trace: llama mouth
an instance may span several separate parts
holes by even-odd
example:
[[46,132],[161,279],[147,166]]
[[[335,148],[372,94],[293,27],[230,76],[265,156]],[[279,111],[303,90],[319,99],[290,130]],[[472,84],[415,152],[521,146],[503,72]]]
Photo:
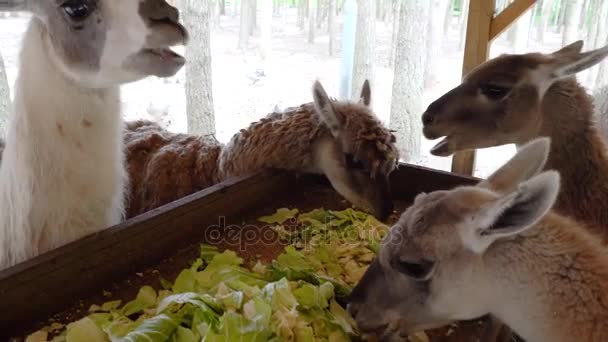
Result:
[[144,77],[151,76],[161,77],[162,78],[175,76],[180,69],[185,65],[186,59],[182,56],[172,50],[169,46],[166,45],[162,47],[148,47],[141,50],[136,54],[131,56],[124,66],[127,69],[135,73]]
[[433,147],[430,151],[431,154],[437,156],[445,157],[449,156],[453,154],[450,147],[449,140],[449,136],[443,139]]
[[144,51],[145,53],[153,55],[159,58],[163,61],[178,63],[185,63],[185,58],[182,56],[178,54],[169,48],[157,48],[155,49],[145,49]]

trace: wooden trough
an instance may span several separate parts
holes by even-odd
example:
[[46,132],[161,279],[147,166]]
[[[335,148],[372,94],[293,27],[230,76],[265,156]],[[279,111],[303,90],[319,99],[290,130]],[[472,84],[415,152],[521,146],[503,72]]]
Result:
[[[91,304],[117,299],[130,300],[142,285],[150,285],[159,289],[159,276],[172,281],[179,272],[198,256],[200,243],[204,242],[235,250],[247,260],[258,259],[271,260],[283,249],[277,239],[273,239],[270,228],[261,226],[256,218],[273,212],[279,207],[295,207],[301,210],[310,210],[315,208],[340,209],[347,206],[323,177],[301,176],[275,171],[268,172],[224,182],[184,198],[11,268],[0,272],[0,341],[6,341],[12,336],[24,336],[52,321],[66,323],[83,317]],[[402,212],[419,192],[452,188],[459,185],[476,183],[476,179],[406,164],[402,164],[392,175],[391,180],[397,211]],[[471,336],[470,328],[477,329],[478,323],[467,323],[472,327],[463,326],[450,334],[449,341],[466,341],[471,339],[457,337],[460,333]],[[433,334],[433,341],[448,341],[445,330]]]

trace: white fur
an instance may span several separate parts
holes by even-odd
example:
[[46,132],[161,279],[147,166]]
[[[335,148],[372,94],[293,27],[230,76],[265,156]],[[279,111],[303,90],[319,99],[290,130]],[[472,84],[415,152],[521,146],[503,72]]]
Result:
[[[124,194],[127,176],[124,166],[122,123],[119,85],[147,77],[151,71],[128,66],[146,46],[148,38],[155,34],[162,36],[163,32],[147,26],[139,11],[142,0],[104,0],[97,3],[98,18],[90,18],[91,30],[104,30],[98,36],[105,38],[93,52],[101,55],[91,57],[99,60],[79,60],[75,62],[59,57],[68,55],[77,59],[91,54],[74,55],[73,49],[80,47],[78,43],[61,46],[68,39],[82,36],[50,38],[54,34],[64,34],[55,26],[65,23],[53,6],[36,6],[42,2],[34,2],[31,9],[34,13],[24,38],[20,59],[20,70],[16,81],[14,106],[5,149],[0,167],[0,270],[120,222],[124,216]],[[167,40],[165,44],[178,43]],[[175,30],[181,30],[175,22]],[[52,33],[46,28],[55,28]]]
[[[123,190],[126,178],[123,163],[122,124],[118,87],[94,91],[80,88],[62,75],[51,62],[41,38],[41,23],[34,18],[25,36],[20,58],[21,68],[16,83],[14,109],[0,172],[0,268],[4,268],[119,222],[123,214]],[[85,121],[91,125],[85,128]]]
[[[14,108],[0,172],[0,268],[5,268],[120,222],[124,214],[123,196],[126,180],[124,164],[122,132],[123,123],[120,111],[119,84],[142,77],[138,75],[130,75],[120,68],[124,60],[144,46],[147,33],[143,20],[137,14],[140,1],[106,1],[100,3],[108,17],[109,23],[99,71],[93,75],[72,70],[58,58],[48,40],[42,19],[34,16],[24,38],[20,59],[21,68],[16,82]],[[96,88],[84,88],[82,84]]]

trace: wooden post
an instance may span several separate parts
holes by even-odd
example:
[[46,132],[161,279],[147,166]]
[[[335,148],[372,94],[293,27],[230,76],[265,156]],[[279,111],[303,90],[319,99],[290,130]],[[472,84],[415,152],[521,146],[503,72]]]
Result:
[[508,28],[509,24],[510,25],[518,19],[529,9],[535,4],[536,0],[516,0],[508,6],[499,14],[492,20],[490,32],[490,41],[491,41]]
[[[495,6],[496,0],[470,0],[467,22],[467,27],[466,40],[463,65],[463,76],[467,74],[473,69],[484,62],[488,59],[491,41],[502,32],[536,2],[536,0],[515,0],[498,15],[494,18]],[[474,170],[475,162],[475,150],[456,153],[453,158],[452,163],[452,172],[465,175],[472,175]]]
[[[490,43],[490,30],[495,8],[495,0],[470,0],[467,22],[467,29],[463,65],[463,76],[467,74],[474,68],[488,59]],[[452,172],[465,175],[472,175],[474,170],[475,160],[475,151],[463,151],[455,154],[452,161]]]

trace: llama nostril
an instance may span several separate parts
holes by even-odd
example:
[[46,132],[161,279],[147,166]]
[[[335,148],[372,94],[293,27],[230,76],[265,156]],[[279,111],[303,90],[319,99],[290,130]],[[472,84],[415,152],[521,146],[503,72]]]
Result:
[[433,123],[434,121],[434,115],[427,111],[422,115],[422,119],[423,125],[429,125]]

